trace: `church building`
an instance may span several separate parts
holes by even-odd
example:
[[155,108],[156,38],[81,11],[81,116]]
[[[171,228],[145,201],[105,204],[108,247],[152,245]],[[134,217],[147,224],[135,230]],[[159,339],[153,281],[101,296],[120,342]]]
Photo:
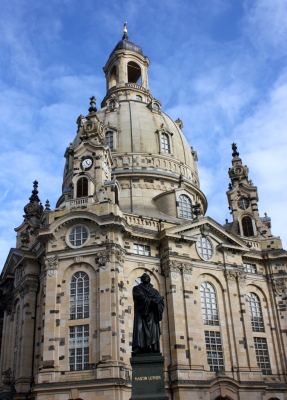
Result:
[[258,189],[249,178],[249,169],[242,161],[237,146],[233,142],[227,198],[232,220],[222,225],[208,216],[206,196],[200,188],[197,153],[185,139],[183,123],[179,118],[175,121],[162,110],[162,103],[149,92],[148,74],[149,60],[144,54],[141,47],[129,41],[125,27],[123,37],[114,48],[105,64],[106,94],[98,110],[95,97],[91,97],[88,112],[77,117],[77,131],[73,142],[66,148],[62,190],[55,208],[51,208],[48,200],[43,207],[40,201],[41,186],[46,182],[35,182],[29,201],[24,208],[24,220],[17,229],[16,247],[10,250],[0,278],[0,399],[71,400],[129,400],[131,396],[132,372],[130,361],[133,327],[133,306],[132,291],[143,272],[150,275],[152,285],[164,298],[165,306],[161,328],[161,352],[165,359],[164,373],[166,392],[170,400],[271,400],[287,400],[287,273],[287,252],[283,250],[280,238],[271,234],[271,218],[266,215],[260,216],[258,206]]

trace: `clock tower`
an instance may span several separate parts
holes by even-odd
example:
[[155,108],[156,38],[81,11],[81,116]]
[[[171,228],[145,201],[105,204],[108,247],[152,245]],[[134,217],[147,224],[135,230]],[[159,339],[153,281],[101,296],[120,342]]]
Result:
[[67,148],[65,153],[66,163],[64,171],[64,177],[62,189],[62,194],[57,203],[57,208],[62,209],[71,205],[87,204],[107,202],[117,203],[118,195],[118,185],[116,181],[111,179],[111,170],[113,162],[110,149],[105,142],[105,129],[103,124],[99,119],[96,113],[96,100],[93,95],[90,99],[90,105],[89,112],[87,116],[80,115],[77,120],[78,129],[76,137],[73,143]]
[[271,232],[271,218],[265,213],[264,217],[260,217],[257,204],[259,200],[257,188],[248,177],[249,170],[247,166],[243,164],[238,151],[237,146],[234,142],[232,145],[232,166],[228,172],[231,181],[227,194],[229,208],[233,221],[230,223],[226,223],[225,227],[232,233],[240,236],[246,240],[249,240],[249,245],[255,248],[259,247],[259,241],[263,249],[267,250],[268,248],[278,249],[282,248],[282,244],[280,238],[273,236]]
[[[144,55],[141,47],[128,40],[125,23],[123,37],[115,46],[104,68],[107,90],[98,111],[95,96],[91,97],[87,115],[78,116],[76,136],[66,149],[62,192],[54,208],[47,201],[44,209],[40,201],[37,180],[24,211],[24,221],[17,229],[17,244],[9,253],[0,278],[0,362],[0,399],[34,400],[129,400],[131,396],[132,372],[130,364],[134,314],[132,292],[143,273],[148,274],[155,289],[164,296],[165,307],[161,324],[160,348],[165,360],[164,379],[169,399],[186,400],[286,399],[287,371],[287,253],[282,247],[280,238],[272,235],[270,216],[259,217],[257,188],[248,177],[248,167],[242,164],[236,144],[232,144],[232,165],[229,171],[230,182],[227,197],[232,219],[223,226],[207,215],[207,200],[200,186],[196,152],[184,136],[184,123],[179,119],[173,120],[162,108],[161,102],[152,96],[148,83],[149,59]],[[158,380],[158,376],[148,373],[142,376],[143,380]]]

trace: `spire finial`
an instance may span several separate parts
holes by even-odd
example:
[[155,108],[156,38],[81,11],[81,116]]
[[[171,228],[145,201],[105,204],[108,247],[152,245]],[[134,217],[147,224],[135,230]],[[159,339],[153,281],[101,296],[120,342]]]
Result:
[[124,22],[123,31],[123,35],[122,40],[128,40],[128,34],[127,36],[128,31],[126,25],[127,27],[127,22]]
[[31,197],[29,199],[31,204],[33,202],[38,202],[39,204],[40,200],[38,196],[38,181],[35,180],[33,183],[33,188]]
[[239,152],[237,150],[237,144],[233,142],[232,145],[232,149],[233,151],[232,156],[234,157],[238,156],[237,157],[239,156]]
[[51,211],[50,207],[50,203],[48,199],[47,198],[45,205],[45,211]]
[[97,111],[96,104],[96,100],[95,96],[92,96],[90,99],[90,107],[88,111],[91,113],[91,112],[95,112]]

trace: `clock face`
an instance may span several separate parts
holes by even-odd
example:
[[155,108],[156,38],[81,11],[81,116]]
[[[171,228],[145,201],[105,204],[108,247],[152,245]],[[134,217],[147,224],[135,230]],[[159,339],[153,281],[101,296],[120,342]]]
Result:
[[240,174],[242,171],[243,170],[239,167],[237,167],[236,169],[235,167],[235,172],[236,174]]
[[238,202],[238,206],[242,209],[247,209],[249,206],[249,199],[245,197],[241,198]]
[[81,167],[83,170],[87,170],[91,168],[93,164],[93,160],[92,157],[88,157],[84,158],[81,162]]

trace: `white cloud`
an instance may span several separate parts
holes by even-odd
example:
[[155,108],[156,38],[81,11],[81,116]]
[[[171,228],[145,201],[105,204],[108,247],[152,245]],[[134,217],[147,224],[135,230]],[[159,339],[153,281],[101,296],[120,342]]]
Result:
[[286,56],[287,30],[287,0],[245,0],[245,9],[246,11],[245,16],[242,22],[242,28],[246,35],[253,43],[263,56],[270,58],[275,58],[283,56]]

